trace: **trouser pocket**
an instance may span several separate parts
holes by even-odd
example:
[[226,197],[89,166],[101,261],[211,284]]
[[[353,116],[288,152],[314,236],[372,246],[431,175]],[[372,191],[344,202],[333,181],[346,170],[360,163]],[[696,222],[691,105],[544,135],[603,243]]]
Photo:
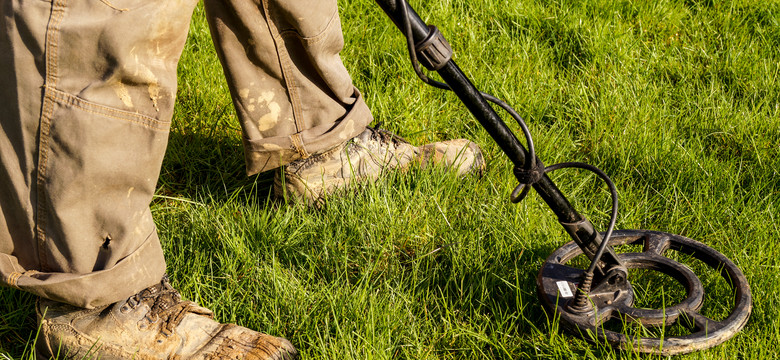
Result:
[[138,114],[96,104],[57,90],[47,89],[44,108],[50,113],[45,112],[42,121],[40,142],[38,228],[42,265],[45,270],[55,272],[86,273],[108,269],[137,250],[155,229],[149,208],[167,143],[169,123]]

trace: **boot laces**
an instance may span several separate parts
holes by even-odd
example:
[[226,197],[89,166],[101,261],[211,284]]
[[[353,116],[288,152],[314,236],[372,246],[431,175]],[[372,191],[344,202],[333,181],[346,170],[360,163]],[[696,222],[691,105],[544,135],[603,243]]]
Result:
[[164,322],[160,332],[169,337],[182,320],[189,310],[193,307],[194,303],[187,301],[182,301],[181,296],[172,286],[167,275],[165,275],[159,284],[154,285],[134,295],[128,299],[128,305],[133,309],[137,308],[140,304],[145,303],[149,305],[150,309],[145,318],[149,323],[153,323],[162,318]]
[[409,143],[407,140],[399,136],[394,133],[384,129],[381,129],[378,124],[376,127],[367,127],[368,130],[371,131],[371,136],[372,138],[384,143],[390,143],[394,144],[405,143]]

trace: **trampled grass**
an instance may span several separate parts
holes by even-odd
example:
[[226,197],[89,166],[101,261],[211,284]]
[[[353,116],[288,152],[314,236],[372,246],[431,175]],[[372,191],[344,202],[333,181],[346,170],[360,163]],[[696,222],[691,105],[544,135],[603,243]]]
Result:
[[[638,358],[646,356],[584,341],[561,330],[558,320],[545,314],[536,295],[535,277],[546,256],[569,240],[552,214],[536,194],[515,206],[507,198],[515,185],[509,161],[454,95],[423,86],[409,68],[402,37],[373,1],[341,0],[346,46],[342,56],[379,122],[416,144],[461,136],[473,139],[484,148],[488,162],[486,175],[462,179],[434,170],[414,170],[360,186],[316,211],[270,199],[271,175],[244,177],[239,128],[201,10],[197,10],[180,68],[179,100],[157,195],[152,205],[174,284],[189,298],[216,311],[217,318],[289,338],[307,358],[341,359],[536,358]],[[702,241],[731,258],[746,274],[754,296],[754,311],[744,331],[721,346],[684,357],[694,359],[777,358],[780,335],[780,261],[780,169],[780,4],[776,1],[565,1],[447,0],[412,4],[426,21],[438,26],[456,49],[456,60],[479,88],[507,100],[528,120],[540,158],[548,164],[564,161],[586,161],[603,169],[615,182],[622,197],[618,228],[668,231]],[[31,296],[11,289],[0,289],[0,355],[27,359],[36,328]],[[601,229],[609,219],[609,194],[593,176],[572,169],[551,175],[573,203]],[[669,278],[636,273],[644,304],[657,307],[680,295],[680,287]],[[727,316],[729,294],[722,281],[710,274],[704,278],[709,291],[704,311],[715,319]]]

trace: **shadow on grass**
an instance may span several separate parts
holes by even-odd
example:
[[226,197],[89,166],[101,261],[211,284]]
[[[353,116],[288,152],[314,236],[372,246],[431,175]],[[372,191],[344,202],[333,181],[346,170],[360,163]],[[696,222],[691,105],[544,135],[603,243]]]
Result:
[[271,196],[274,172],[270,171],[252,176],[246,175],[243,150],[240,140],[224,136],[207,136],[195,133],[171,132],[167,149],[158,183],[157,196],[163,196],[190,199],[200,201],[199,197],[207,197],[212,201],[223,202],[229,199],[249,203],[256,201],[261,205]]
[[14,358],[21,358],[26,348],[32,345],[25,345],[35,337],[37,326],[37,322],[34,309],[35,299],[35,295],[11,288],[0,288],[0,354],[6,352]]

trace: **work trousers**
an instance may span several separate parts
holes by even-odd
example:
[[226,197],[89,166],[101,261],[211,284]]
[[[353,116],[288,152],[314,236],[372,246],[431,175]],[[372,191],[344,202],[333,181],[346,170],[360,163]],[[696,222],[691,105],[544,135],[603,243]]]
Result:
[[[122,300],[159,281],[166,270],[163,254],[149,207],[165,152],[176,93],[176,69],[186,38],[196,0],[4,0],[0,6],[0,240],[0,284],[25,290],[47,298],[89,309]],[[243,131],[247,172],[253,175],[329,149],[364,131],[372,116],[338,56],[344,44],[335,0],[204,0],[209,24]]]

